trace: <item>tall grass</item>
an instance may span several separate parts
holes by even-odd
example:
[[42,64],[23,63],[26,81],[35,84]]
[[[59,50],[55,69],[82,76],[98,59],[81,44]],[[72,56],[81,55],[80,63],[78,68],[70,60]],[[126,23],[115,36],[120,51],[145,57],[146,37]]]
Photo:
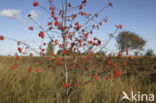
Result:
[[[39,64],[35,63],[36,59],[40,61],[40,58],[25,59],[23,58],[20,63],[20,65],[14,70],[10,70],[10,66],[15,63],[15,59],[6,57],[2,59],[0,59],[0,103],[65,103],[64,100],[65,95],[64,91],[63,82],[60,78],[59,80],[57,73],[52,69],[57,69],[57,67],[55,66],[48,68],[46,63]],[[121,103],[122,91],[126,91],[128,94],[131,91],[137,92],[140,91],[143,93],[145,93],[149,94],[154,93],[155,89],[154,86],[156,86],[155,84],[151,84],[146,77],[145,79],[143,74],[139,76],[132,76],[128,77],[126,76],[122,76],[117,79],[113,79],[105,80],[105,77],[102,77],[98,80],[100,81],[96,81],[92,84],[88,84],[83,86],[81,86],[74,91],[73,91],[71,97],[70,95],[71,101],[71,103]],[[33,68],[41,68],[39,73],[34,72],[33,70],[30,74],[26,69],[30,66],[32,66],[33,64]],[[128,101],[122,101],[122,103],[128,103]],[[88,77],[85,77],[84,80],[87,80]]]

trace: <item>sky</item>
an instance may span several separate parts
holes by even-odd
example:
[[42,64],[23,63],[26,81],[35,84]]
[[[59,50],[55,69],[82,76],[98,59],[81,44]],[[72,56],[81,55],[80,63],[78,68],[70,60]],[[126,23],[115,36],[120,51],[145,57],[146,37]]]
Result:
[[[95,13],[110,2],[114,3],[113,4],[113,8],[107,8],[103,13],[102,11],[101,17],[106,16],[109,18],[107,23],[102,26],[99,31],[96,31],[94,35],[101,38],[104,41],[108,39],[108,34],[112,33],[115,29],[115,25],[120,24],[124,25],[123,26],[123,30],[134,32],[146,40],[147,42],[145,46],[145,51],[148,49],[153,49],[155,54],[156,54],[156,6],[156,0],[88,0],[87,7],[82,10],[89,13]],[[44,11],[39,8],[35,7],[32,6],[33,2],[38,1],[40,6],[41,5],[46,8],[50,8],[47,1],[49,0],[0,0],[0,35],[2,35],[19,40],[32,44],[35,49],[36,45],[31,43],[34,41],[39,42],[41,41],[39,37],[38,36],[38,30],[34,31],[32,31],[28,30],[28,27],[33,25],[35,27],[33,23],[25,17],[30,13],[34,16],[33,17],[39,24],[44,25],[44,24],[48,19],[47,15]],[[0,41],[0,55],[14,55],[17,51],[17,43],[14,42],[9,40],[3,40],[5,41]],[[115,45],[115,39],[113,38],[109,44],[106,47],[114,51],[118,51]],[[70,1],[72,5],[78,5],[83,0],[69,0],[69,3]],[[54,0],[55,5],[59,8],[61,5],[61,0]],[[119,32],[115,35],[116,37],[118,33],[120,33]]]

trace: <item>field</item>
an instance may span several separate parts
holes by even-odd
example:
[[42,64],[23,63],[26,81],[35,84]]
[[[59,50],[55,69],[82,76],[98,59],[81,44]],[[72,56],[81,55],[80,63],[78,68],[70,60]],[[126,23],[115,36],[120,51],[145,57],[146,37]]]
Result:
[[[58,74],[56,72],[57,66],[53,64],[50,64],[45,60],[41,57],[21,57],[20,60],[20,64],[15,70],[11,70],[10,68],[16,61],[15,57],[9,57],[1,56],[0,59],[0,103],[65,103],[64,96],[64,87],[58,83],[58,80],[61,84],[62,80],[58,78]],[[125,91],[128,93],[131,91],[138,93],[139,90],[141,93],[150,94],[156,94],[156,57],[146,57],[142,56],[144,57],[134,57],[134,58],[133,62],[128,62],[129,67],[124,69],[121,76],[120,77],[116,79],[112,78],[108,80],[105,80],[106,76],[101,76],[99,80],[91,84],[84,85],[74,91],[71,97],[71,103],[121,103],[121,99],[123,95],[122,92]],[[99,65],[103,65],[105,62],[105,57],[103,56],[99,56],[101,57],[97,57],[95,62]],[[124,61],[128,59],[124,57],[123,56],[120,60],[116,57],[112,57],[112,61],[119,63]],[[40,68],[38,72],[32,71],[31,73],[27,71],[28,66],[29,67],[31,66],[36,69]],[[122,101],[122,103],[130,103],[127,101]],[[88,78],[87,76],[82,79],[85,80]]]

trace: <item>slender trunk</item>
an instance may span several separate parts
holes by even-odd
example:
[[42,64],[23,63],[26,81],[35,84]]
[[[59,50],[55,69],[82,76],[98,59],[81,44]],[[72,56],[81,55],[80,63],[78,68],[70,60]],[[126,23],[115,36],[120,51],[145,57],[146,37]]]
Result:
[[[65,9],[64,6],[62,6],[64,11],[64,15],[63,16],[64,27],[66,27],[67,26],[67,4],[68,3],[67,0],[65,0]],[[67,68],[67,60],[66,60],[66,54],[63,55],[64,58],[64,68],[65,68],[65,81],[67,83],[69,82],[69,78],[68,78],[68,68]],[[65,37],[66,36],[66,30],[64,29],[62,30],[62,37],[63,37],[63,50],[66,50],[66,38]],[[66,88],[66,101],[67,103],[70,103],[70,98],[69,98],[69,87]],[[63,3],[63,2],[62,2]],[[64,4],[63,4],[64,5]]]

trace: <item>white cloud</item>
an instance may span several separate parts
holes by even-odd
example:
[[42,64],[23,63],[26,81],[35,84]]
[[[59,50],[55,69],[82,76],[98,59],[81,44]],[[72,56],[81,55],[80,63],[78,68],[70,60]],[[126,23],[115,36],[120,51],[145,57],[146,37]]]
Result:
[[13,19],[19,19],[20,17],[20,13],[21,11],[20,10],[12,9],[5,9],[1,11],[0,12],[0,16],[1,16]]
[[29,14],[31,14],[31,18],[33,19],[37,19],[38,16],[37,12],[36,12],[33,10],[31,10]]

